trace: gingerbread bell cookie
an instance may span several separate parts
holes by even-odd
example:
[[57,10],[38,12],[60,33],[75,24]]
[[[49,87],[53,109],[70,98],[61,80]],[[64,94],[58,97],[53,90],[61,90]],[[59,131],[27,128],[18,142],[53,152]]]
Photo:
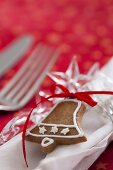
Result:
[[87,140],[82,129],[80,125],[81,123],[82,118],[85,111],[85,105],[80,101],[72,99],[68,99],[64,100],[55,105],[44,120],[36,125],[31,129],[30,130],[28,129],[27,131],[26,140],[38,143],[40,143],[43,152],[48,153],[52,151],[58,145],[66,145],[78,143],[83,142]]

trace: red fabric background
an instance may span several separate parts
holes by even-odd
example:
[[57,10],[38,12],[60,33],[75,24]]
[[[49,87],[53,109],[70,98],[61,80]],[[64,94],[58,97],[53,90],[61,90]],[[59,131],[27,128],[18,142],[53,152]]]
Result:
[[[86,72],[93,63],[97,61],[99,62],[101,66],[107,62],[113,54],[113,0],[91,0],[93,1],[87,0],[30,0],[0,0],[0,51],[10,42],[16,37],[25,33],[29,33],[35,36],[37,42],[43,42],[49,45],[53,45],[61,47],[62,52],[60,56],[55,64],[52,69],[53,70],[65,71],[66,67],[67,67],[72,56],[76,54],[77,58],[80,68],[81,72]],[[100,157],[92,166],[89,170],[113,170],[113,163],[112,159],[113,151],[113,143],[111,143],[104,153]],[[0,83],[0,87],[4,86],[8,81],[15,73],[23,62],[24,61],[20,61],[16,66],[6,73],[6,75],[1,79]],[[20,113],[19,111],[14,113],[0,113],[0,131],[8,121],[13,117]],[[51,82],[47,77],[43,83],[42,88],[47,88],[50,86]],[[35,96],[25,108],[33,107],[32,106],[35,101]]]

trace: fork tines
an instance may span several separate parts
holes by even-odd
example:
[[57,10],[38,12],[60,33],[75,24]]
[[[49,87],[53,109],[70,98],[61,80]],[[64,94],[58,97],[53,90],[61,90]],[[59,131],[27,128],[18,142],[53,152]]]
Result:
[[24,106],[31,98],[39,87],[39,86],[43,80],[46,74],[45,74],[55,61],[55,60],[59,53],[59,51],[42,44],[39,44],[34,50],[32,53],[23,65],[18,71],[16,74],[8,83],[0,92],[0,100],[2,100],[3,99],[5,103],[12,104],[17,104],[17,102],[20,106]]

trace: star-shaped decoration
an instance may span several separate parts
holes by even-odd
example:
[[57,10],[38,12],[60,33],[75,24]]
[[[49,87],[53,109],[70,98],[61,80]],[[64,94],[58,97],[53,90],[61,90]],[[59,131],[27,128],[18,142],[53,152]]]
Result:
[[96,170],[107,170],[108,169],[107,166],[108,164],[107,163],[99,162],[96,166]]
[[61,135],[62,134],[66,135],[69,131],[69,128],[65,128],[61,131]]
[[43,134],[47,131],[44,126],[43,127],[39,127],[39,133],[42,134]]
[[52,127],[50,132],[54,133],[55,135],[58,131],[58,130],[57,126],[54,126]]
[[81,90],[81,87],[91,80],[92,80],[92,79],[95,74],[99,69],[99,64],[97,63],[94,64],[90,69],[87,74],[82,74],[80,73],[78,63],[76,61],[76,57],[73,57],[73,58],[68,67],[66,71],[67,72],[54,72],[48,73],[48,75],[55,83],[60,84],[65,86],[72,92],[78,91]]

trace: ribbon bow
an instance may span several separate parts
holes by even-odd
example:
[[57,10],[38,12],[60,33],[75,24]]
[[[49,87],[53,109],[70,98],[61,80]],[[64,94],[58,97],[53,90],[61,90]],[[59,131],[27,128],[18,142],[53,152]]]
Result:
[[[38,104],[42,103],[51,98],[70,98],[79,100],[84,102],[93,107],[98,104],[97,103],[97,102],[93,100],[93,98],[89,95],[98,94],[104,94],[113,95],[113,92],[111,91],[91,91],[79,92],[71,93],[67,88],[62,85],[59,84],[53,85],[50,90],[51,90],[52,93],[53,94],[47,97],[42,99],[41,100],[37,105],[40,105]],[[30,117],[34,108],[33,108],[29,114],[24,125],[22,136],[22,144],[24,159],[26,163],[27,167],[28,167],[26,155],[25,140],[26,131],[28,123],[29,123]],[[56,87],[59,87],[62,91],[62,92],[58,94],[56,93],[55,92]]]
[[[58,84],[51,86],[51,90],[50,88],[52,95],[48,97],[48,99],[51,98],[66,98],[64,97],[68,98],[66,97],[70,98],[74,99],[74,98],[78,100],[83,101],[89,105],[93,107],[94,106],[98,103],[97,102],[93,100],[90,96],[90,92],[79,92],[71,93],[65,86]],[[56,94],[55,91],[56,87],[59,87],[63,92],[64,93]]]

